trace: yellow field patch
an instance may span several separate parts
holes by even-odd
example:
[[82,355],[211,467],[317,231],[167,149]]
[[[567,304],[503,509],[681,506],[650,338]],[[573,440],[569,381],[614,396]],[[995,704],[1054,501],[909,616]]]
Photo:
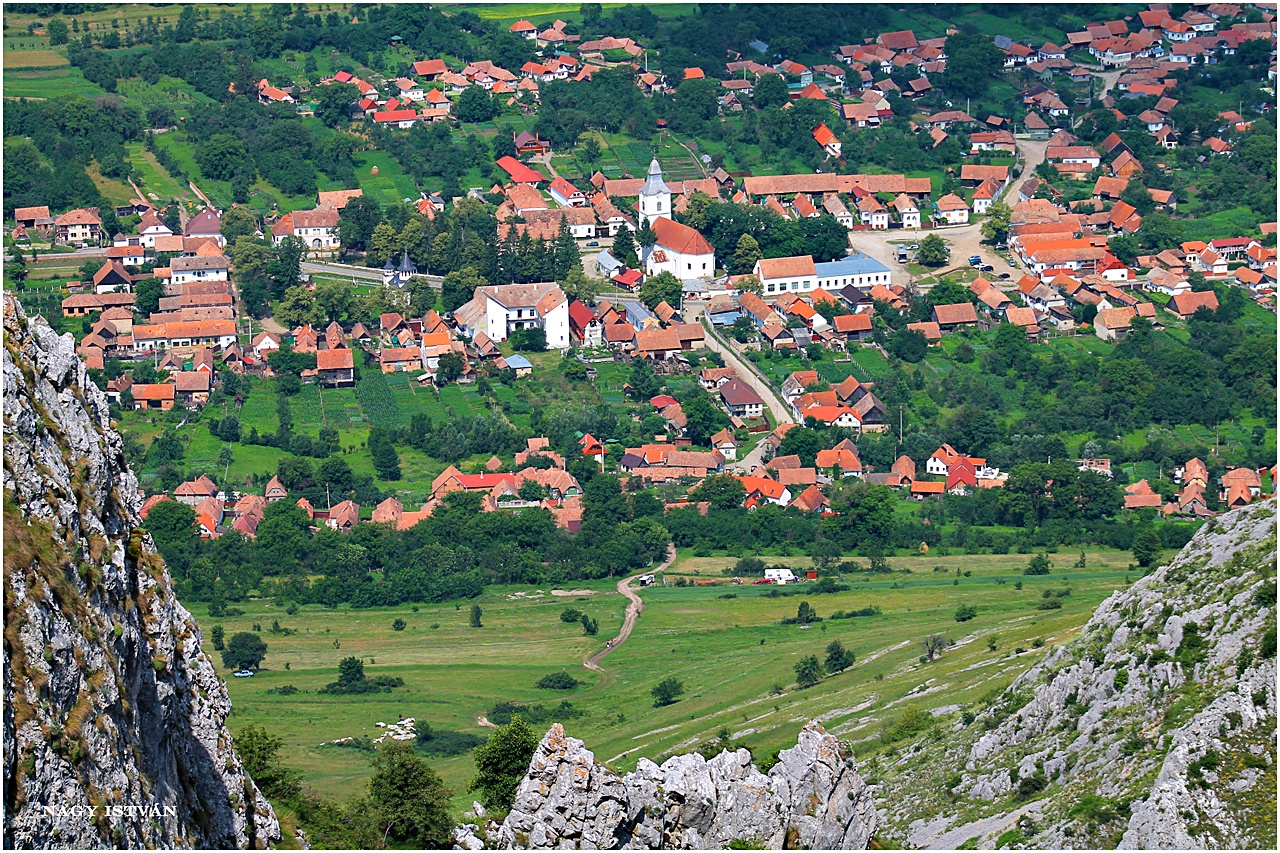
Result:
[[5,50],[3,58],[3,67],[7,69],[16,68],[49,68],[69,65],[68,59],[56,51],[50,50]]

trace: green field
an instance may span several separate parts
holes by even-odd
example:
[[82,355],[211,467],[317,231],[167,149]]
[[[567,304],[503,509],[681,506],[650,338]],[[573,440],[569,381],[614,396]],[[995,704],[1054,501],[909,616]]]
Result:
[[[558,703],[564,697],[587,714],[565,725],[615,771],[632,769],[641,755],[659,760],[708,740],[726,726],[761,758],[792,743],[802,722],[821,715],[827,728],[852,741],[860,761],[880,750],[878,727],[908,704],[929,709],[955,707],[1002,688],[1043,654],[1032,645],[1039,638],[1049,647],[1073,635],[1100,601],[1125,583],[1129,554],[1089,550],[1087,569],[1072,569],[1077,554],[1055,555],[1052,575],[1022,578],[1027,555],[893,558],[894,575],[848,575],[852,590],[832,595],[768,598],[766,587],[734,586],[720,572],[734,562],[729,557],[680,558],[669,577],[718,578],[721,586],[644,589],[646,609],[629,641],[606,659],[598,675],[581,666],[619,627],[625,603],[610,581],[582,583],[594,592],[583,601],[525,587],[490,587],[478,601],[484,612],[482,629],[467,628],[468,604],[352,610],[309,605],[292,617],[267,602],[249,602],[244,616],[220,620],[228,634],[277,621],[299,633],[286,637],[262,634],[269,646],[266,669],[251,679],[227,679],[234,706],[230,728],[259,724],[285,739],[284,761],[324,793],[347,797],[371,771],[364,753],[320,744],[344,736],[379,735],[375,724],[413,715],[436,727],[485,734],[479,720],[496,701]],[[367,673],[401,676],[407,687],[389,693],[352,697],[317,696],[315,689],[335,679],[338,660],[353,653],[365,660]],[[792,666],[801,655],[818,654],[837,638],[858,657],[853,669],[807,690],[796,690]],[[800,627],[779,625],[805,599],[822,615],[876,604],[883,614]],[[452,788],[460,811],[472,800],[463,790],[473,771],[469,755],[431,761]],[[669,674],[684,680],[686,695],[671,707],[655,709],[648,691]],[[586,684],[567,694],[533,688],[538,677],[565,668]],[[920,640],[934,632],[946,634],[958,642],[933,663],[920,664]],[[579,626],[561,623],[557,614],[569,604],[600,620],[600,635],[585,638]],[[1038,610],[1044,591],[1070,588],[1059,610]],[[978,618],[958,625],[953,616],[959,604],[976,604]],[[300,691],[288,697],[265,693],[286,683]],[[808,558],[794,557],[769,561],[808,567]],[[206,636],[214,621],[195,607]],[[402,633],[390,629],[396,617],[409,623]]]
[[136,181],[141,189],[148,194],[154,193],[157,197],[157,202],[163,202],[170,199],[192,200],[196,198],[187,185],[175,179],[156,160],[154,155],[143,147],[141,143],[126,143],[126,149],[137,176]]
[[53,99],[73,94],[95,97],[105,93],[99,86],[86,80],[78,68],[68,66],[44,70],[28,70],[16,71],[6,67],[3,76],[3,89],[5,98]]

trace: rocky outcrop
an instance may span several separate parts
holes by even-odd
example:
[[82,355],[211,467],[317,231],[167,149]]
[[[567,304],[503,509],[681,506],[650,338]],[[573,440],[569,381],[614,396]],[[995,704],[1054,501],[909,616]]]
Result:
[[231,708],[227,692],[201,648],[201,631],[173,594],[170,579],[146,532],[138,527],[139,486],[123,457],[121,436],[110,425],[106,398],[87,378],[70,335],[58,337],[41,318],[27,318],[11,295],[4,295],[4,651],[4,843],[7,848],[195,847],[200,848],[264,848],[281,837],[277,818],[241,765],[224,722]]
[[892,835],[916,847],[954,847],[972,839],[978,846],[1041,848],[1276,848],[1275,654],[1276,608],[1276,501],[1272,499],[1228,513],[1204,526],[1172,561],[1102,603],[1076,640],[1056,648],[1019,678],[992,704],[956,722],[954,736],[946,746],[922,744],[905,754],[903,771],[880,791]]
[[[558,723],[541,740],[507,818],[491,834],[491,842],[504,849],[726,849],[734,841],[757,842],[769,849],[864,849],[876,830],[877,818],[870,792],[857,772],[852,756],[815,721],[802,729],[796,747],[780,752],[777,763],[765,774],[755,767],[747,750],[725,751],[708,761],[697,753],[672,757],[660,765],[643,758],[635,771],[621,777],[597,762],[581,741],[567,736]],[[471,824],[455,833],[458,848],[478,850],[482,843]]]

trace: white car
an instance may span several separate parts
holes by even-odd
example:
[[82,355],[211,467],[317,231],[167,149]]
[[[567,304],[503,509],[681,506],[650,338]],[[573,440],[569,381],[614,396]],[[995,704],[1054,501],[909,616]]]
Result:
[[254,672],[250,670],[241,670],[233,673],[234,677],[241,678],[248,677],[252,677],[254,674]]

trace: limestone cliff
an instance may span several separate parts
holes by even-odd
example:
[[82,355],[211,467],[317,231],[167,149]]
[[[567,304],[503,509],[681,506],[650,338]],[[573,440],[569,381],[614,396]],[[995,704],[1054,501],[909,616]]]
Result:
[[1225,514],[1204,526],[1173,560],[1101,604],[1078,638],[1051,651],[985,708],[972,709],[942,738],[927,739],[902,753],[879,781],[877,800],[885,810],[886,835],[915,847],[952,848],[967,844],[983,848],[1276,848],[1276,503],[1273,499]]
[[4,843],[6,848],[196,847],[201,848],[266,847],[281,835],[274,812],[241,766],[224,721],[231,707],[226,690],[202,649],[197,624],[175,598],[167,572],[146,533],[137,527],[140,501],[136,479],[126,466],[119,434],[110,425],[106,398],[87,378],[70,335],[58,337],[41,318],[28,318],[8,293],[3,299],[4,454],[3,495],[4,519]]
[[[761,843],[766,849],[865,849],[876,829],[877,817],[869,792],[847,751],[815,721],[802,729],[797,746],[783,751],[767,775],[756,769],[747,750],[725,751],[708,761],[697,753],[672,757],[660,766],[642,758],[635,772],[620,777],[594,760],[594,755],[556,723],[542,740],[517,791],[513,808],[501,825],[489,828],[489,844],[506,849],[726,849],[733,841]],[[476,826],[466,826],[456,832],[460,848],[478,849],[484,844],[475,834]]]

